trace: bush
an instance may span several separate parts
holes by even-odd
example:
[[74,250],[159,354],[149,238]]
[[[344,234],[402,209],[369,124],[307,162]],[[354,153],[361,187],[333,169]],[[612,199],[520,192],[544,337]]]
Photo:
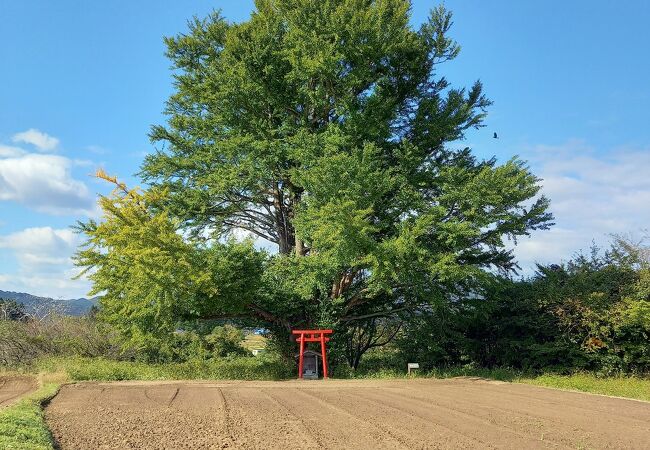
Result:
[[50,355],[80,356],[87,357],[103,356],[111,358],[125,357],[120,350],[117,336],[106,325],[88,317],[75,317],[53,316],[42,320],[12,321],[0,320],[0,365],[7,367],[31,366],[37,358]]
[[352,378],[359,377],[366,378],[375,376],[380,378],[396,376],[403,376],[406,372],[406,361],[398,351],[388,348],[378,348],[370,351],[364,356],[356,370],[345,364],[337,364],[334,368],[333,376],[339,378]]
[[532,278],[520,280],[512,280],[496,276],[484,283],[480,292],[433,305],[406,319],[402,332],[394,343],[403,359],[419,363],[427,371],[442,367],[466,366],[491,368],[508,367],[526,371],[570,374],[576,371],[588,371],[604,375],[631,374],[641,375],[650,373],[650,270],[647,263],[640,262],[618,246],[604,254],[594,247],[588,256],[580,254],[566,264],[541,266]]
[[36,337],[29,333],[29,329],[25,323],[1,320],[0,323],[0,366],[7,367],[15,367],[28,365],[38,356],[43,352],[40,343]]
[[151,364],[141,362],[112,360],[103,358],[68,358],[54,357],[41,360],[38,365],[39,370],[51,372],[65,372],[73,381],[84,381],[88,380],[101,381],[140,380],[181,380],[202,379],[206,380],[221,379],[246,380],[277,380],[295,377],[295,366],[281,359],[268,355],[256,357],[236,357],[216,358],[208,360],[195,360],[177,363]]
[[156,345],[145,345],[139,348],[130,347],[132,354],[136,360],[153,364],[176,363],[194,361],[202,361],[231,356],[252,356],[252,354],[242,346],[245,336],[241,329],[229,324],[207,328],[193,324],[182,324],[176,332],[170,334],[162,343],[157,339],[153,339],[150,343]]
[[215,327],[210,334],[205,337],[205,339],[212,353],[216,357],[239,356],[249,356],[252,354],[242,346],[245,336],[242,330],[229,324],[225,324],[227,325]]
[[23,304],[19,303],[14,300],[10,299],[0,298],[0,320],[5,320],[14,321],[25,320],[28,316],[25,308]]

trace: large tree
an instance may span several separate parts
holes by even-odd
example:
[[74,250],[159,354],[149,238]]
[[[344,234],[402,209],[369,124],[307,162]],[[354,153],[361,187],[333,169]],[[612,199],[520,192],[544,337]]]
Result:
[[[175,92],[166,104],[167,124],[152,128],[151,137],[160,149],[145,160],[141,175],[154,191],[166,193],[148,207],[154,216],[163,212],[194,248],[221,246],[224,238],[244,232],[275,245],[277,252],[268,257],[255,284],[261,288],[246,305],[232,298],[233,314],[245,312],[277,329],[321,325],[336,326],[354,340],[362,328],[395,330],[385,322],[396,316],[451,297],[479,280],[488,270],[511,270],[517,266],[505,241],[551,225],[547,199],[538,195],[539,181],[520,160],[480,160],[460,144],[467,130],[481,127],[489,104],[478,81],[469,89],[453,87],[438,71],[439,65],[455,58],[461,49],[448,35],[452,15],[442,7],[433,9],[428,20],[416,30],[411,24],[409,0],[258,0],[250,20],[232,25],[218,13],[190,22],[188,33],[165,39],[174,70]],[[366,335],[364,343],[381,342],[381,338]],[[119,301],[130,302],[129,296],[114,294]],[[93,249],[98,255],[103,251],[100,243]]]

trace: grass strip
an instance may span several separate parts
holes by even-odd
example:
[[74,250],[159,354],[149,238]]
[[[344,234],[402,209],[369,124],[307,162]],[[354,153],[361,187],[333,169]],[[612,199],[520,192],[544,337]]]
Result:
[[567,390],[571,390],[604,395],[650,401],[650,379],[629,376],[611,377],[599,377],[592,374],[584,373],[578,373],[571,375],[562,375],[546,374],[531,378],[524,378],[516,380],[521,383]]
[[[214,380],[219,379],[242,380],[277,380],[295,378],[295,368],[271,357],[242,357],[196,362],[157,364],[111,360],[100,358],[52,358],[41,361],[39,369],[46,372],[65,372],[72,381],[92,380],[97,381],[142,380],[184,380],[193,379]],[[650,401],[650,378],[627,376],[601,376],[587,372],[568,375],[549,374],[538,375],[505,368],[488,369],[465,367],[453,367],[418,373],[410,377],[429,378],[476,377],[605,395]],[[333,374],[333,378],[364,379],[394,379],[407,378],[405,371],[392,368],[375,368],[371,370],[353,371],[345,367],[338,367]]]
[[294,377],[295,373],[292,368],[276,358],[268,357],[246,357],[224,358],[206,361],[192,361],[180,363],[152,364],[128,361],[118,361],[101,358],[85,358],[81,357],[65,358],[47,358],[39,362],[38,370],[48,372],[65,372],[72,381],[109,381],[132,380],[218,380],[280,380]]
[[56,383],[45,383],[39,389],[20,400],[15,404],[4,409],[0,410],[0,448],[16,450],[49,450],[54,449],[52,436],[44,420],[43,407],[58,391],[60,384]]

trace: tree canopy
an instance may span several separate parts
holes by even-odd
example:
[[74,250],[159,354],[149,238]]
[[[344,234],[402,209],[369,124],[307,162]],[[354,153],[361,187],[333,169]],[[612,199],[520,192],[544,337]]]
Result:
[[[552,225],[546,197],[539,195],[539,180],[517,157],[505,162],[478,159],[461,143],[468,130],[482,127],[490,103],[479,80],[469,88],[453,87],[438,68],[458,56],[461,47],[449,37],[452,15],[442,7],[433,8],[427,21],[417,28],[411,26],[409,0],[258,0],[249,21],[229,24],[218,12],[190,21],[187,33],[165,39],[174,71],[174,92],[166,104],[167,124],[152,127],[151,138],[159,149],[143,162],[141,177],[150,188],[144,194],[119,187],[113,195],[102,199],[105,221],[80,225],[90,238],[77,263],[94,271],[95,292],[104,292],[103,306],[128,333],[170,332],[181,318],[202,319],[217,316],[248,316],[279,332],[297,326],[334,326],[354,341],[359,327],[377,331],[377,320],[388,321],[398,315],[421,310],[471,289],[490,272],[515,270],[516,262],[507,241]],[[235,242],[244,233],[269,245],[270,252],[256,250],[251,243]]]

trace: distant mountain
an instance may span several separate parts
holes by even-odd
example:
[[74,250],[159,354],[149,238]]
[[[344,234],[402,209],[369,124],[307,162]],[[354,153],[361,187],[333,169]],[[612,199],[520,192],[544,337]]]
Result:
[[81,316],[87,314],[93,306],[97,305],[98,297],[90,299],[85,298],[71,299],[66,300],[35,296],[27,293],[22,293],[0,290],[0,298],[12,299],[24,305],[28,313],[33,314],[42,315],[49,311],[53,310],[65,315],[76,316]]

